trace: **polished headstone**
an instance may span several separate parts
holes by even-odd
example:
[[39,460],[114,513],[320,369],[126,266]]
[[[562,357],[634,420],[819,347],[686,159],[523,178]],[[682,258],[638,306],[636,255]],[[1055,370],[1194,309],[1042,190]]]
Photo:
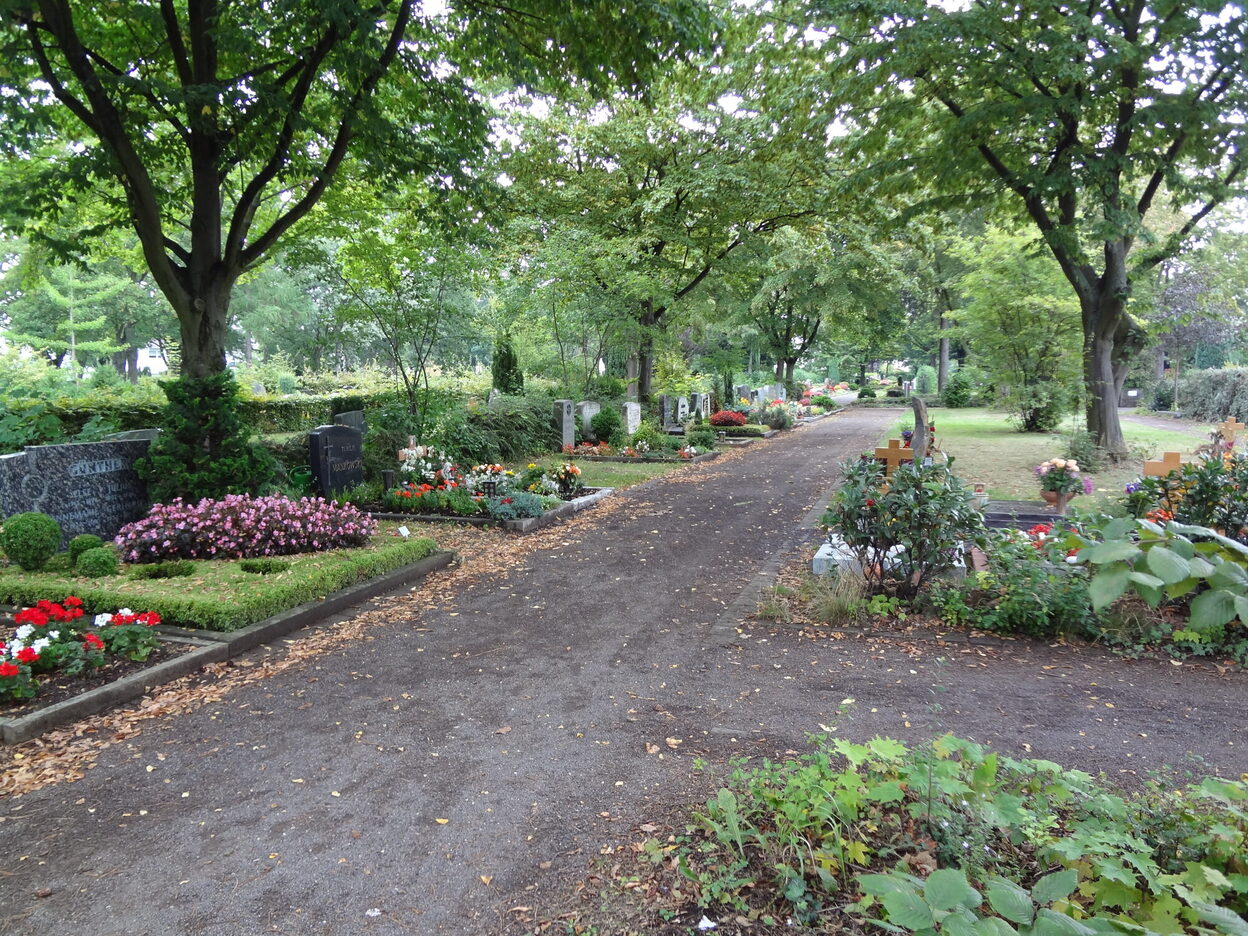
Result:
[[575,421],[573,409],[573,400],[555,400],[553,408],[553,415],[556,428],[560,436],[560,443],[561,447],[575,446]]
[[333,425],[317,427],[309,433],[309,459],[318,492],[326,497],[359,486],[364,481],[362,446],[363,435],[359,430],[349,426]]

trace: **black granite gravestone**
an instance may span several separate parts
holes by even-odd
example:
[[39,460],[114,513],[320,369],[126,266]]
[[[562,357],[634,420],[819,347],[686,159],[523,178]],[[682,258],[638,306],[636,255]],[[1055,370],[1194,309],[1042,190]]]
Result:
[[76,535],[88,533],[111,539],[123,525],[145,516],[149,503],[145,484],[132,469],[135,461],[147,453],[150,439],[26,447],[23,452],[0,456],[0,512],[6,517],[22,512],[33,511],[49,514],[61,525],[65,542]]
[[367,430],[365,419],[365,415],[363,409],[334,414],[334,425],[345,426],[357,429],[362,435],[366,434]]
[[362,433],[357,429],[346,426],[321,426],[309,432],[309,459],[317,489],[324,497],[349,489],[363,483]]

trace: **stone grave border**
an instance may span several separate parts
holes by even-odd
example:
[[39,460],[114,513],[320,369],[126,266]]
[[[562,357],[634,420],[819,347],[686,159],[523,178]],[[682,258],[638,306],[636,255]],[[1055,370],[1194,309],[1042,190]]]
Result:
[[197,670],[206,664],[231,659],[262,644],[270,642],[299,629],[318,623],[343,610],[417,581],[450,564],[456,556],[452,551],[440,551],[384,575],[334,592],[322,599],[305,603],[238,630],[228,632],[200,630],[160,625],[156,629],[168,642],[193,644],[195,648],[178,656],[20,717],[0,718],[0,743],[12,745],[32,739],[49,730],[102,712],[117,705],[142,696],[149,690]]
[[529,533],[549,525],[562,518],[567,517],[591,507],[615,492],[615,488],[600,488],[593,492],[563,503],[559,506],[545,512],[541,516],[499,521],[489,518],[381,512],[370,512],[370,516],[378,520],[418,523],[428,522],[439,523],[464,523],[479,527],[493,526],[521,534]]

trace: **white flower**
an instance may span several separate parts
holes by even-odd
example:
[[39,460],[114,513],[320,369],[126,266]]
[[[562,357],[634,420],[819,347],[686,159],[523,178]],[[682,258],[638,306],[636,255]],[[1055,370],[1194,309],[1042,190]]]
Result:
[[16,639],[14,639],[7,644],[6,650],[10,655],[15,657],[20,650],[24,649],[25,645],[23,641]]
[[131,609],[127,608],[123,608],[115,612],[119,615],[130,615],[134,613]]
[[1074,555],[1070,555],[1065,558],[1065,562],[1073,565],[1078,563],[1078,558]]
[[93,626],[100,627],[108,625],[112,619],[112,615],[107,613],[102,613],[97,615],[96,615],[93,621]]
[[24,624],[16,629],[14,636],[15,636],[16,640],[25,641],[35,630],[34,625],[28,624]]
[[40,653],[52,642],[46,637],[35,640],[31,645],[31,648],[37,652]]
[[47,636],[48,640],[55,640],[59,639],[60,635],[59,630],[54,630],[48,632]]

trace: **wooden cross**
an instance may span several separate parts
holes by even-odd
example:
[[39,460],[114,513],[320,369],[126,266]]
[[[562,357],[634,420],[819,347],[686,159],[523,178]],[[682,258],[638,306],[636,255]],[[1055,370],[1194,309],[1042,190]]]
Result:
[[914,450],[903,448],[901,440],[897,439],[890,439],[886,447],[877,447],[874,452],[874,458],[885,466],[885,478],[890,477],[898,465],[914,461]]
[[1236,440],[1238,431],[1248,428],[1242,423],[1238,422],[1236,418],[1232,416],[1227,418],[1223,423],[1219,424],[1215,427],[1221,436],[1224,442],[1230,445],[1234,444]]
[[1143,474],[1147,477],[1166,477],[1181,468],[1181,454],[1173,452],[1163,453],[1162,461],[1145,461]]

